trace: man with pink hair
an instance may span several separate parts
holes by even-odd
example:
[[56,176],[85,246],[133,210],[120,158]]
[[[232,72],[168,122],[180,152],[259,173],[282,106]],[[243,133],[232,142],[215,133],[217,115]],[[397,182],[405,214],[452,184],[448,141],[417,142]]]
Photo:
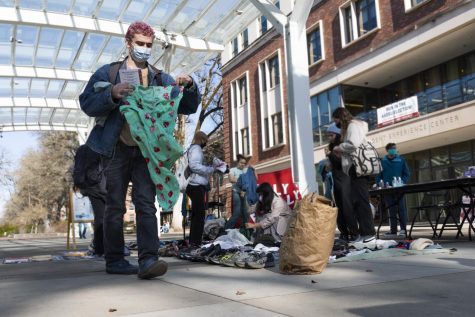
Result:
[[[154,30],[145,22],[133,22],[128,29],[124,38],[129,55],[123,61],[102,66],[91,77],[79,99],[81,108],[88,116],[95,118],[96,124],[92,130],[86,143],[92,150],[102,155],[104,162],[107,187],[106,207],[104,217],[104,248],[106,264],[106,272],[110,274],[138,274],[139,278],[148,279],[163,275],[167,270],[167,263],[158,259],[158,249],[159,245],[155,201],[156,190],[147,168],[147,163],[131,134],[129,125],[119,110],[120,106],[124,104],[125,98],[134,91],[134,87],[126,82],[120,82],[119,69],[138,70],[142,86],[169,86],[175,84],[184,86],[183,97],[178,106],[178,114],[190,114],[196,112],[201,99],[197,86],[189,75],[178,75],[175,81],[170,75],[160,71],[148,63],[154,43]],[[132,200],[136,208],[137,238],[139,266],[132,265],[124,257],[123,216],[125,212],[125,200],[129,182],[133,182]]]

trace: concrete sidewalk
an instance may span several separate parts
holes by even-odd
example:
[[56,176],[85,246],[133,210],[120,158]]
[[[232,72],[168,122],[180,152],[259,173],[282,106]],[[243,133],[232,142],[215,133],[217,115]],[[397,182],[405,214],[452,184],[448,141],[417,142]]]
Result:
[[[457,248],[456,252],[428,255],[414,255],[330,264],[322,274],[307,276],[291,276],[279,274],[277,269],[249,270],[188,262],[173,258],[164,258],[169,264],[169,271],[163,278],[145,281],[133,276],[108,275],[104,271],[104,262],[93,260],[77,260],[0,265],[0,316],[227,316],[405,316],[474,316],[475,304],[472,299],[475,276],[475,242],[463,241],[441,241],[445,248]],[[25,241],[5,240],[0,242],[0,257],[30,254],[50,254],[55,250],[65,250],[59,244],[51,248],[59,239]]]

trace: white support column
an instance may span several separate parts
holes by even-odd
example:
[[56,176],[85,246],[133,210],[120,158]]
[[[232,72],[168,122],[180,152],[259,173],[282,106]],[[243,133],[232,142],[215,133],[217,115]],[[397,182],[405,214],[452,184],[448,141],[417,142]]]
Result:
[[312,6],[313,1],[296,1],[292,15],[285,23],[278,26],[274,23],[282,23],[282,19],[279,14],[280,10],[274,6],[267,0],[250,0],[269,21],[271,21],[278,31],[283,27],[283,31],[286,63],[288,110],[290,122],[289,130],[290,132],[292,171],[294,182],[298,183],[300,191],[302,195],[318,191],[318,187],[316,181],[316,173],[314,164],[313,139],[310,105],[308,61],[306,33],[306,22]]

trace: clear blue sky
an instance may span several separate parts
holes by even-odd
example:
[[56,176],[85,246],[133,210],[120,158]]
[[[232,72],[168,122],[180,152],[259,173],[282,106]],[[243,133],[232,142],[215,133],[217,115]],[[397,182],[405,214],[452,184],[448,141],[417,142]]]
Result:
[[[5,151],[8,160],[12,162],[12,169],[16,169],[22,157],[28,149],[33,148],[37,148],[38,144],[37,137],[35,133],[29,132],[3,132],[0,141],[0,148]],[[5,188],[0,188],[0,217],[3,213],[3,206],[5,202],[9,199],[9,191]]]

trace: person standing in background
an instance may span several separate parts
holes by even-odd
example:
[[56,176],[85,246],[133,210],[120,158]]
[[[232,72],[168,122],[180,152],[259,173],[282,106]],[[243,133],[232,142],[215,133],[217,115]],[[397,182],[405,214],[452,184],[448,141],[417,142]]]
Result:
[[[382,180],[385,184],[387,183],[395,186],[400,179],[403,183],[398,185],[406,184],[410,177],[410,171],[404,158],[398,154],[396,143],[388,143],[385,148],[388,154],[381,160],[382,172],[377,176],[376,181],[377,185]],[[392,236],[397,235],[401,237],[406,237],[407,213],[404,196],[395,194],[393,195],[384,195],[384,202],[387,207],[389,207],[389,212],[390,232],[385,233],[385,236]],[[400,231],[397,233],[397,215],[399,215]],[[396,184],[392,184],[395,180]]]

